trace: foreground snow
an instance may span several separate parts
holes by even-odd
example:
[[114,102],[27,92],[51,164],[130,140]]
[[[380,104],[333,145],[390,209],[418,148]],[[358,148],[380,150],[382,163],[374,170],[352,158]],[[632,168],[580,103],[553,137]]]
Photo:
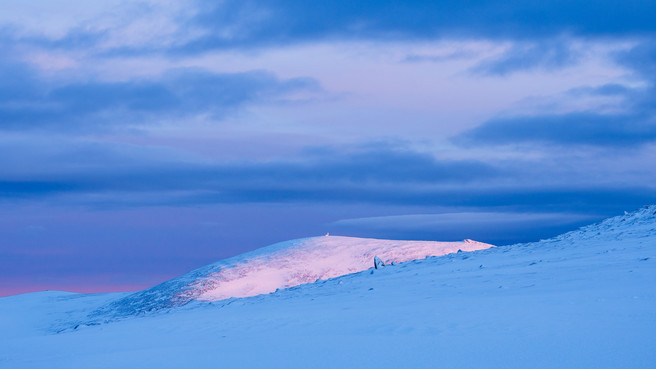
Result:
[[128,294],[101,294],[89,295],[51,292],[28,294],[0,299],[0,368],[197,368],[212,367],[241,368],[350,368],[373,367],[406,368],[656,368],[656,207],[651,207],[548,240],[416,260],[306,284],[264,295],[215,301],[192,301],[183,306],[138,311],[138,316],[113,315],[109,307],[119,307],[136,296]]

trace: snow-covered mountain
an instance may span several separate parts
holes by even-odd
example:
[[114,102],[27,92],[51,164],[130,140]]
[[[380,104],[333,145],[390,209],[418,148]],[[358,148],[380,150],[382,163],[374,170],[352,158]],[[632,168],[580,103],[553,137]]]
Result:
[[[275,245],[238,258],[205,267],[152,289],[135,294],[76,294],[60,292],[33,293],[0,299],[0,368],[192,368],[217,367],[240,368],[357,368],[373,366],[381,368],[656,368],[656,206],[649,206],[548,240],[417,259],[375,269],[373,259],[394,260],[379,250],[362,257],[367,270],[304,284],[256,296],[207,301],[224,295],[204,295],[214,289],[196,289],[195,282],[238,265],[249,265],[246,275],[255,275],[273,260],[285,260],[281,256],[267,257],[283,250],[311,250],[319,240],[339,243],[347,240],[373,245],[378,241],[331,238],[314,238]],[[139,310],[125,302],[172,302],[170,291],[189,291],[191,286],[193,299],[182,305],[154,305],[154,311]],[[349,264],[348,253],[338,253],[342,256],[324,265]],[[117,309],[120,320],[111,315],[111,308]],[[279,274],[271,279],[280,282]]]
[[170,307],[183,305],[193,300],[206,301],[214,301],[237,297],[246,297],[273,292],[278,290],[358,272],[374,267],[374,258],[378,258],[384,264],[400,263],[432,256],[439,256],[460,251],[473,251],[492,247],[492,245],[470,240],[458,242],[412,241],[386,240],[333,236],[326,235],[282,242],[217,262],[190,272],[149,289],[128,296],[100,309],[95,315],[130,315]]

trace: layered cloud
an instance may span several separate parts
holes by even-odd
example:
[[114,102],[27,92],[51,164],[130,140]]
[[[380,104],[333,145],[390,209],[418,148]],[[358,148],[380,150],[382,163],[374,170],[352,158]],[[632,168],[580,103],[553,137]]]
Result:
[[[201,53],[218,49],[266,47],[331,40],[430,40],[449,38],[524,40],[549,38],[565,34],[584,37],[611,37],[644,36],[656,31],[652,17],[656,10],[656,6],[649,2],[633,0],[618,5],[616,1],[597,1],[592,5],[586,1],[526,3],[522,1],[498,2],[485,0],[456,3],[445,1],[351,1],[298,2],[287,0],[266,1],[256,0],[219,2],[202,0],[156,2],[142,0],[126,3],[109,1],[103,9],[87,4],[83,5],[61,2],[59,9],[45,2],[31,11],[27,6],[8,10],[3,22],[10,37],[22,43],[64,49],[91,49],[129,54],[146,52]],[[34,16],[45,10],[54,13],[64,21],[34,22]],[[562,52],[546,57],[553,63],[562,58]],[[517,50],[521,54],[531,53],[531,58],[541,51]]]
[[653,66],[656,65],[656,47],[651,43],[641,43],[627,51],[616,53],[616,61],[627,68],[642,81],[641,85],[634,87],[616,84],[609,84],[593,88],[577,88],[577,94],[566,96],[570,98],[581,98],[585,95],[597,95],[614,96],[622,100],[620,111],[604,112],[603,106],[590,110],[532,115],[522,115],[491,119],[474,128],[455,137],[456,142],[471,144],[501,145],[531,143],[566,145],[588,145],[606,147],[633,147],[656,142],[656,72]]
[[[15,145],[0,145],[5,157],[20,155],[24,164],[16,167],[7,162],[0,183],[0,192],[7,197],[37,197],[71,193],[79,195],[142,192],[158,195],[157,202],[162,205],[181,196],[192,203],[206,201],[213,198],[212,202],[307,200],[351,201],[357,195],[372,191],[371,195],[363,196],[362,201],[387,201],[379,196],[408,186],[413,187],[474,183],[500,176],[501,171],[493,166],[474,160],[440,160],[428,154],[391,147],[366,147],[352,149],[342,152],[329,148],[317,148],[299,158],[285,158],[272,161],[237,161],[209,164],[180,161],[176,152],[141,150],[130,152],[121,146],[90,144],[79,144],[73,149],[61,147],[29,155]],[[161,156],[156,162],[149,158],[155,155]],[[372,198],[379,188],[380,194]]]
[[[111,15],[90,11],[78,24],[73,20],[41,27],[37,22],[7,22],[1,33],[7,50],[18,54],[4,60],[0,80],[0,130],[7,132],[55,132],[62,135],[106,132],[116,127],[155,126],[162,122],[182,129],[195,120],[219,121],[250,106],[284,103],[322,91],[320,80],[311,76],[279,77],[270,71],[254,70],[223,72],[193,65],[197,59],[185,60],[183,68],[161,67],[163,71],[144,76],[113,77],[110,69],[100,79],[88,65],[97,60],[120,63],[131,58],[157,54],[169,66],[193,55],[237,49],[259,58],[258,50],[299,44],[341,42],[424,42],[439,39],[481,39],[506,44],[504,52],[487,57],[457,52],[460,59],[476,59],[473,67],[465,66],[462,71],[484,83],[491,78],[507,78],[517,71],[552,73],[585,60],[585,40],[603,37],[625,40],[633,46],[614,53],[609,61],[633,74],[634,84],[610,82],[600,86],[578,86],[577,96],[611,96],[623,102],[621,110],[597,106],[561,112],[516,113],[510,108],[500,115],[469,123],[452,137],[457,146],[447,148],[448,154],[440,159],[439,149],[412,149],[374,150],[342,153],[330,150],[320,156],[299,152],[300,159],[287,157],[253,162],[247,160],[215,161],[194,160],[157,163],[146,161],[118,167],[116,158],[100,150],[83,171],[69,171],[70,161],[52,162],[48,149],[42,149],[44,158],[54,169],[21,176],[6,172],[2,190],[8,196],[25,197],[64,193],[105,193],[149,190],[153,193],[183,191],[205,201],[303,201],[315,199],[384,201],[418,203],[422,197],[433,204],[501,203],[483,198],[489,194],[509,200],[505,193],[535,193],[537,179],[519,179],[534,164],[554,165],[549,147],[588,146],[607,148],[645,147],[656,140],[654,113],[654,46],[643,38],[656,30],[647,16],[655,11],[650,3],[632,2],[619,8],[610,1],[595,4],[595,17],[587,16],[588,3],[582,2],[531,4],[476,1],[465,6],[444,2],[324,2],[313,4],[283,1],[173,2],[165,6],[153,2],[115,3]],[[79,71],[47,78],[25,61],[33,49],[81,53]],[[513,150],[502,155],[513,159],[490,161],[485,153],[469,153],[471,147],[497,147],[510,145],[540,146],[545,157],[527,164]],[[554,181],[537,192],[556,194],[578,193],[579,189],[566,188],[564,179]],[[260,124],[286,127],[292,112],[282,117],[260,117]],[[366,139],[379,139],[375,132],[360,129],[351,140],[358,146]],[[384,131],[403,130],[402,116],[397,122],[381,121]],[[448,137],[427,137],[428,145],[442,146]],[[417,100],[430,102],[430,97],[417,93]],[[562,99],[572,98],[572,89],[567,88]],[[439,121],[434,126],[461,125]],[[615,186],[597,186],[602,193]],[[429,60],[438,64],[453,58]],[[486,180],[493,185],[472,186]],[[312,121],[300,123],[309,126],[320,124]],[[152,31],[142,34],[146,23]],[[417,56],[406,61],[425,61]],[[462,188],[445,188],[458,183]],[[321,122],[325,131],[331,124]]]
[[457,141],[468,143],[483,143],[491,145],[502,145],[528,143],[540,143],[566,145],[576,144],[612,147],[627,147],[639,145],[656,141],[656,122],[653,116],[646,114],[599,114],[592,112],[553,115],[523,116],[490,120],[460,136]]
[[0,81],[0,129],[9,130],[52,129],[60,131],[90,131],[118,126],[151,124],[166,121],[206,117],[212,120],[218,120],[246,105],[256,103],[283,102],[287,99],[295,99],[304,93],[311,94],[320,90],[319,84],[311,78],[297,78],[282,80],[269,72],[257,71],[238,73],[215,73],[201,69],[173,69],[153,78],[132,79],[125,81],[92,81],[49,82],[41,79],[24,66],[7,63],[1,72]]
[[[627,203],[637,205],[656,201],[649,172],[638,173],[635,166],[619,167],[612,170],[594,163],[594,159],[526,160],[522,161],[457,159],[441,158],[402,146],[380,144],[351,147],[324,147],[307,150],[296,155],[263,161],[236,160],[205,163],[182,156],[174,150],[150,149],[120,145],[62,141],[59,147],[35,149],[20,143],[0,145],[5,171],[0,177],[0,195],[9,204],[23,201],[46,200],[53,203],[92,206],[117,206],[130,208],[155,205],[195,206],[200,204],[267,203],[362,204],[368,206],[384,205],[433,207],[437,206],[527,209],[576,209],[603,210]],[[21,156],[21,165],[12,165],[9,158]],[[609,179],[600,182],[595,177],[614,173]],[[584,173],[578,170],[582,166],[589,166]]]
[[[656,3],[645,1],[551,1],[547,2],[439,1],[301,1],[111,0],[96,2],[40,1],[4,3],[0,21],[0,220],[0,269],[11,275],[45,275],[29,265],[56,260],[50,271],[72,278],[93,274],[94,265],[71,269],[87,261],[108,262],[103,274],[117,276],[166,248],[146,273],[188,262],[182,270],[275,241],[333,230],[361,236],[416,238],[475,238],[502,243],[545,237],[587,221],[656,201],[656,43]],[[119,283],[128,284],[140,279],[136,275]]]
[[[337,231],[354,231],[361,234],[372,233],[377,233],[389,238],[412,239],[416,237],[422,237],[447,240],[459,240],[469,237],[476,239],[485,239],[498,245],[505,243],[521,242],[529,236],[534,237],[544,237],[548,235],[561,232],[600,218],[592,214],[560,213],[493,212],[461,212],[457,213],[425,214],[410,214],[390,216],[347,219],[342,219],[331,224],[331,228]],[[541,230],[536,235],[536,229]]]

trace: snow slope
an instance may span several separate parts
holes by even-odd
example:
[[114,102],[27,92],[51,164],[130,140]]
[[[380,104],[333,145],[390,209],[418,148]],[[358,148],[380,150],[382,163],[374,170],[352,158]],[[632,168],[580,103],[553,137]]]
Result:
[[403,262],[433,256],[439,256],[460,251],[472,251],[493,247],[491,245],[470,240],[458,242],[412,241],[384,240],[348,237],[324,236],[287,241],[279,243],[214,263],[168,281],[149,289],[133,294],[100,309],[96,315],[130,315],[175,306],[183,305],[193,300],[214,301],[237,297],[246,297],[273,292],[277,290],[366,270],[374,265],[374,258],[378,257],[386,264]]
[[425,258],[305,284],[263,295],[214,301],[194,300],[182,306],[173,306],[118,319],[90,320],[89,315],[131,296],[124,294],[100,294],[38,293],[0,298],[0,368],[367,368],[655,368],[656,360],[656,206],[651,206],[549,240]]

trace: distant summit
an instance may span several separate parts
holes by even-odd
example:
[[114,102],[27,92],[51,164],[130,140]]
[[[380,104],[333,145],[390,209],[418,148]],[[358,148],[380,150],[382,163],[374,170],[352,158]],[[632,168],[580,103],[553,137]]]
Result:
[[[322,236],[281,242],[211,264],[148,289],[128,295],[109,304],[92,313],[90,317],[102,317],[107,318],[133,315],[186,304],[192,301],[213,301],[271,293],[277,290],[337,277],[389,264],[466,251],[489,249],[494,246],[468,239],[460,242],[409,241],[385,240],[333,236]],[[623,243],[656,238],[656,205],[650,205],[629,213],[611,218],[550,239],[537,242],[504,246],[504,252],[511,250],[528,250],[544,252],[552,249],[574,257],[578,255],[588,255],[592,249],[606,243]]]
[[146,290],[137,292],[115,302],[98,313],[116,313],[120,315],[129,315],[174,306],[183,305],[193,300],[213,301],[237,297],[246,297],[269,293],[282,289],[362,271],[373,267],[376,256],[384,264],[397,263],[424,258],[428,256],[439,256],[460,251],[473,251],[494,247],[489,244],[468,240],[460,242],[410,241],[386,240],[333,236],[328,235],[282,242],[205,266]]

